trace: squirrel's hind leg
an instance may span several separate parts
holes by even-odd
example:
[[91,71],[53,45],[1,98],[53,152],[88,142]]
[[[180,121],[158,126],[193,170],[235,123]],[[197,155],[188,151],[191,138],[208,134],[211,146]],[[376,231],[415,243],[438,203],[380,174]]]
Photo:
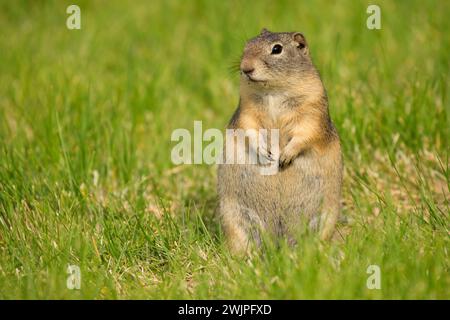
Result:
[[335,174],[329,178],[325,190],[322,204],[321,208],[320,225],[320,236],[321,240],[329,240],[333,236],[337,222],[339,218],[341,211],[341,205],[340,201],[341,197],[342,174],[341,170],[337,170]]
[[243,218],[241,214],[240,207],[239,203],[236,200],[226,197],[220,200],[220,217],[222,226],[226,239],[227,244],[232,254],[237,255],[242,255],[246,254],[249,249],[250,240],[250,236],[246,228],[247,222]]

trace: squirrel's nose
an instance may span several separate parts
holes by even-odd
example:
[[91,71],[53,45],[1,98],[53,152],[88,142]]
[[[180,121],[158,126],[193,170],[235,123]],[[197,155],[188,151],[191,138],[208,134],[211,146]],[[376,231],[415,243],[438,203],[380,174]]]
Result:
[[249,75],[255,70],[253,61],[249,59],[243,59],[240,66],[241,71],[247,75]]
[[247,75],[251,74],[254,70],[254,67],[246,66],[248,67],[244,67],[241,69],[242,71],[243,72]]

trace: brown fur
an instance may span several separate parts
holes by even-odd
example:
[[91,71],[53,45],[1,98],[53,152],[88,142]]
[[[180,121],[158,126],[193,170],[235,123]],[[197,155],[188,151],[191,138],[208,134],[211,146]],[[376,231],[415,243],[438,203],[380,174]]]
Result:
[[[249,41],[244,51],[241,63],[241,70],[246,71],[252,70],[247,74],[241,71],[240,103],[227,128],[234,129],[280,129],[280,152],[275,158],[281,169],[276,175],[265,176],[260,174],[258,164],[224,164],[219,166],[218,175],[219,210],[223,228],[231,249],[235,252],[244,252],[252,242],[260,243],[263,233],[286,238],[291,242],[295,242],[302,224],[307,223],[314,229],[320,229],[320,237],[325,240],[331,237],[340,212],[340,201],[342,178],[342,163],[339,136],[329,116],[327,97],[318,73],[312,63],[305,38],[300,33],[272,33],[265,30],[257,37]],[[283,54],[274,55],[271,51],[276,43],[283,46]]]

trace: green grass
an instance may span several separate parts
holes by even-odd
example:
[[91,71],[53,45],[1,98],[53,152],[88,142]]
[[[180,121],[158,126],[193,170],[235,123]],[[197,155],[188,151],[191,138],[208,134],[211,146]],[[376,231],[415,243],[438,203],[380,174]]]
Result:
[[[382,30],[366,29],[366,8],[372,1],[204,1],[134,1],[126,7],[123,1],[76,1],[81,6],[82,30],[67,30],[65,8],[75,1],[0,1],[0,298],[51,299],[201,298],[310,299],[320,298],[449,299],[449,175],[450,110],[449,106],[450,4],[446,1],[381,1]],[[263,26],[275,31],[302,31],[306,36],[328,92],[332,117],[341,135],[345,162],[343,212],[349,222],[341,224],[332,243],[322,243],[312,234],[305,234],[297,247],[268,248],[264,255],[241,259],[230,257],[214,213],[218,202],[215,189],[216,167],[204,165],[174,167],[170,159],[171,133],[176,128],[193,129],[193,120],[203,120],[203,128],[224,128],[238,101],[239,76],[230,68],[239,58],[245,40],[258,33]],[[82,273],[81,290],[66,289],[67,264],[79,265]],[[380,265],[382,290],[369,290],[366,286],[368,265]]]

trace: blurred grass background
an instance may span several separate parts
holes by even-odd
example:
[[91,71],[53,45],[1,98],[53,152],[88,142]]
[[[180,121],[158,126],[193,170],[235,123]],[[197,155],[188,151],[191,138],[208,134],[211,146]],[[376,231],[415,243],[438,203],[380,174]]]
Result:
[[[130,1],[99,1],[75,1],[81,7],[81,30],[66,29],[66,8],[72,1],[0,1],[0,298],[90,299],[141,298],[225,298],[308,299],[321,298],[448,299],[449,281],[449,103],[450,3],[446,1],[376,1],[381,8],[382,30],[366,29],[368,1]],[[312,235],[306,235],[296,248],[269,249],[264,256],[241,260],[229,257],[216,219],[215,166],[173,166],[170,159],[172,131],[177,128],[193,129],[193,120],[201,120],[204,128],[224,128],[238,102],[239,76],[230,68],[238,61],[245,41],[265,27],[272,31],[303,31],[329,94],[331,115],[341,135],[346,168],[343,206],[348,222],[340,225],[332,243],[321,243]],[[82,272],[81,290],[66,289],[67,264],[79,265]],[[367,290],[367,266],[375,264],[381,267],[382,290]]]

